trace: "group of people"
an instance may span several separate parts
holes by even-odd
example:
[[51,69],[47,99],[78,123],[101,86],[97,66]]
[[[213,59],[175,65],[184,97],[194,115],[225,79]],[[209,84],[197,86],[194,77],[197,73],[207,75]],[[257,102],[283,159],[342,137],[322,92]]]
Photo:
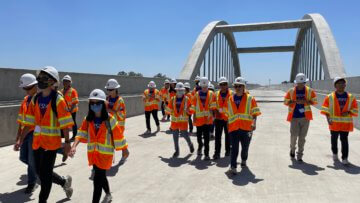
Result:
[[[53,66],[46,66],[38,72],[37,76],[28,73],[21,76],[19,87],[26,91],[26,95],[20,107],[18,119],[19,127],[14,148],[15,151],[20,150],[20,160],[28,165],[28,185],[24,193],[32,193],[37,187],[37,178],[40,178],[41,188],[39,199],[40,203],[47,202],[51,189],[53,183],[62,186],[68,199],[73,195],[72,178],[70,175],[63,177],[54,172],[54,167],[57,153],[63,153],[63,162],[68,156],[73,157],[76,153],[76,148],[80,142],[87,143],[87,154],[89,166],[93,166],[94,175],[93,180],[94,189],[92,202],[99,202],[101,197],[102,189],[106,194],[102,202],[110,202],[112,198],[108,181],[106,177],[106,171],[111,167],[115,150],[122,151],[122,158],[119,162],[124,162],[129,155],[128,146],[127,142],[124,136],[126,113],[124,100],[118,94],[118,89],[120,86],[115,79],[110,79],[105,86],[108,94],[99,89],[93,90],[90,94],[87,115],[82,122],[81,126],[78,131],[76,124],[76,116],[79,101],[77,91],[71,87],[72,80],[68,74],[62,80],[64,88],[61,91],[57,90],[60,81],[58,72]],[[73,137],[69,138],[69,132],[72,128]],[[62,138],[65,140],[62,144]],[[74,141],[72,145],[70,141]]]
[[[124,136],[126,115],[126,107],[123,99],[119,94],[120,84],[114,79],[108,80],[105,87],[107,94],[100,89],[92,90],[88,99],[88,109],[87,114],[78,130],[76,124],[76,116],[79,101],[77,92],[72,86],[72,79],[68,74],[62,79],[63,89],[57,90],[60,81],[58,72],[54,67],[46,66],[38,72],[37,76],[28,73],[21,76],[19,87],[25,91],[26,95],[20,107],[18,119],[19,126],[14,150],[20,150],[20,160],[28,165],[28,185],[25,192],[32,193],[36,188],[36,180],[40,178],[41,188],[38,202],[46,202],[50,194],[52,183],[58,184],[64,189],[66,196],[70,198],[73,192],[71,176],[62,177],[53,171],[57,153],[63,153],[63,162],[69,156],[75,156],[78,143],[87,143],[87,155],[89,165],[93,167],[94,176],[93,181],[93,202],[99,202],[103,189],[105,193],[104,202],[110,202],[112,198],[106,172],[111,167],[115,150],[123,152],[120,162],[124,162],[129,155],[128,144]],[[238,76],[232,83],[232,90],[228,78],[222,77],[218,80],[218,92],[207,78],[196,76],[195,81],[195,86],[192,91],[189,83],[178,82],[174,79],[164,81],[164,87],[158,90],[154,81],[150,81],[147,88],[143,94],[143,98],[146,122],[146,133],[151,133],[150,117],[153,116],[156,126],[156,132],[161,131],[158,116],[159,105],[163,116],[162,121],[171,121],[170,130],[173,136],[175,151],[172,158],[176,158],[180,155],[179,140],[180,135],[185,138],[191,154],[196,150],[189,136],[196,126],[197,146],[197,153],[200,157],[203,153],[205,162],[210,160],[210,141],[211,133],[215,131],[215,147],[213,160],[221,158],[222,137],[223,131],[225,135],[225,157],[230,157],[229,173],[237,175],[237,160],[239,153],[239,147],[241,143],[241,167],[247,167],[248,152],[253,133],[256,128],[257,118],[261,113],[256,101],[246,88],[246,82],[244,78]],[[342,148],[342,164],[349,164],[348,159],[349,146],[348,141],[349,132],[353,131],[353,118],[359,114],[356,99],[351,93],[345,91],[346,85],[346,78],[336,77],[334,81],[335,91],[325,97],[320,113],[326,116],[331,134],[331,147],[334,161],[338,161],[338,154],[337,141],[340,136]],[[317,99],[315,91],[306,85],[308,80],[304,74],[299,73],[294,81],[295,86],[286,93],[283,103],[289,107],[287,119],[290,123],[290,158],[295,160],[296,144],[298,144],[297,161],[302,162],[306,137],[310,122],[313,118],[310,105],[317,105]],[[68,137],[71,128],[73,137]]]

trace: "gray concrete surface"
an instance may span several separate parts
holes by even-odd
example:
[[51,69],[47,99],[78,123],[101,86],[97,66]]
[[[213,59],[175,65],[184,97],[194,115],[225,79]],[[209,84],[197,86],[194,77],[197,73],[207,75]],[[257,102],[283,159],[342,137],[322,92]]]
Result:
[[[145,129],[144,115],[127,119],[125,134],[129,143],[130,156],[128,161],[123,165],[119,167],[114,166],[108,173],[109,180],[114,202],[358,202],[360,195],[358,191],[360,184],[360,139],[358,129],[349,136],[350,148],[349,160],[354,164],[349,167],[345,167],[338,163],[334,164],[331,158],[330,138],[325,119],[315,107],[313,110],[315,119],[311,122],[306,144],[303,164],[292,163],[289,157],[289,124],[286,120],[287,109],[282,103],[271,103],[259,102],[262,113],[258,120],[258,125],[253,137],[249,152],[248,169],[242,169],[237,176],[232,177],[225,174],[229,162],[228,158],[222,158],[218,161],[205,162],[195,155],[190,155],[184,139],[180,139],[180,159],[170,159],[174,151],[172,137],[164,131],[169,128],[169,123],[161,123],[161,132],[153,136],[142,136]],[[12,146],[0,148],[2,158],[0,164],[1,175],[0,182],[0,202],[36,202],[38,197],[39,189],[30,197],[22,193],[26,183],[26,167],[18,159],[18,153],[12,151]],[[71,200],[67,200],[63,191],[59,186],[54,185],[48,202],[91,202],[93,186],[89,178],[91,171],[87,165],[86,150],[86,145],[79,145],[75,158],[69,160],[61,167],[60,156],[56,163],[58,167],[54,170],[62,175],[71,174],[73,178],[74,194]],[[273,95],[273,91],[263,91],[260,95]],[[210,155],[214,153],[214,142],[211,141]],[[196,144],[196,137],[191,137],[192,141]],[[119,160],[120,156],[117,152],[116,164]]]

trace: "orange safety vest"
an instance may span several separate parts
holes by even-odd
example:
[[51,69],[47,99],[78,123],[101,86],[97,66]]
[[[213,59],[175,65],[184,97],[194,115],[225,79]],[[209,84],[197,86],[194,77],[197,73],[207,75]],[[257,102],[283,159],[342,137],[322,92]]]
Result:
[[[76,137],[76,139],[83,143],[87,143],[87,147],[88,165],[95,165],[100,168],[106,170],[111,167],[114,153],[114,149],[118,151],[120,150],[127,149],[128,145],[126,140],[122,133],[115,117],[110,115],[108,127],[105,121],[103,121],[97,133],[96,132],[95,126],[93,121],[88,122],[85,117]],[[111,127],[111,133],[109,131]]]
[[78,111],[78,102],[79,104],[78,94],[76,90],[72,87],[69,88],[71,89],[69,89],[65,92],[64,88],[63,90],[62,88],[61,92],[66,102],[68,107],[71,108],[73,104],[74,106],[75,104],[75,108],[72,111],[71,113],[74,113]]
[[193,96],[191,92],[187,93],[184,95],[187,96],[190,100],[191,102],[192,100],[192,98]]
[[[216,108],[216,100],[215,95],[216,94],[211,91],[207,91],[207,96],[204,107],[200,99],[199,92],[196,92],[196,93],[192,99],[192,103],[191,112],[195,112],[194,117],[194,126],[211,125],[213,122],[213,118],[211,114],[210,110],[215,110]],[[210,119],[207,118],[210,117]]]
[[[288,105],[288,112],[287,121],[291,121],[293,117],[293,115],[296,105],[296,103],[291,103],[290,105],[290,101],[296,102],[296,87],[289,89],[284,98],[284,103],[287,107]],[[308,102],[310,101],[312,106],[317,104],[317,99],[315,91],[307,86],[305,86],[305,97]],[[304,104],[305,116],[305,118],[308,120],[313,120],[311,108],[310,104],[306,103],[308,104]]]
[[150,92],[149,89],[146,89],[144,92],[145,107],[145,111],[159,110],[159,105],[160,99],[159,90],[156,89],[155,88],[152,96],[150,96]]
[[52,101],[50,101],[45,112],[44,116],[42,116],[38,103],[33,97],[26,114],[25,118],[24,125],[32,127],[35,127],[34,132],[33,144],[32,146],[34,150],[38,149],[40,147],[46,150],[56,150],[61,147],[61,129],[71,128],[74,124],[71,114],[66,110],[67,108],[66,103],[64,99],[61,95],[57,95],[56,101],[57,117],[52,110],[51,105]]
[[[125,103],[122,97],[118,96],[117,95],[117,99],[114,104],[112,108],[112,110],[116,112],[116,118],[120,127],[123,133],[124,131],[126,115],[126,112]],[[110,99],[110,97],[108,97],[108,102]],[[109,108],[108,104],[107,107],[108,108]],[[112,111],[111,114],[113,115]]]
[[187,114],[188,109],[192,115],[193,111],[191,108],[191,99],[186,96],[184,96],[179,110],[176,106],[176,101],[177,97],[172,97],[166,109],[167,114],[171,115],[171,124],[170,128],[173,130],[181,130],[181,131],[189,129],[188,128],[188,124],[189,114]]
[[230,132],[235,131],[240,129],[243,130],[248,131],[252,131],[251,126],[253,123],[253,117],[261,115],[260,109],[257,105],[255,98],[249,94],[245,93],[243,96],[240,104],[238,108],[236,104],[235,104],[233,96],[230,96],[228,100],[228,106],[226,110],[226,112],[228,119],[228,131]]
[[[24,123],[26,115],[26,113],[28,109],[28,102],[27,102],[30,96],[28,95],[24,97],[24,99],[21,104],[18,115],[17,123],[20,125],[21,125],[21,129],[25,128],[24,127]],[[34,126],[32,126],[31,128],[30,126],[29,132],[33,131],[34,130]],[[29,104],[30,106],[30,103]]]
[[164,87],[162,87],[160,91],[160,96],[162,100],[162,101],[167,102],[169,101],[169,99],[168,96],[169,98],[169,93],[168,89],[167,89]]
[[220,90],[216,92],[216,107],[219,112],[220,113],[216,113],[215,117],[216,119],[225,120],[225,121],[227,120],[226,109],[228,105],[227,102],[228,104],[229,97],[234,93],[229,89],[228,88],[227,94],[224,100],[223,98],[222,98]]
[[[356,98],[352,94],[348,93],[348,96],[347,101],[345,105],[341,111],[340,106],[335,92],[330,93],[332,94],[327,95],[325,99],[321,108],[321,114],[326,115],[328,115],[332,121],[332,125],[329,125],[329,129],[333,131],[340,131],[349,132],[353,131],[353,121],[352,117],[357,117],[358,115],[358,108]],[[341,113],[346,113],[344,112],[348,112],[350,113],[346,116],[342,116]]]

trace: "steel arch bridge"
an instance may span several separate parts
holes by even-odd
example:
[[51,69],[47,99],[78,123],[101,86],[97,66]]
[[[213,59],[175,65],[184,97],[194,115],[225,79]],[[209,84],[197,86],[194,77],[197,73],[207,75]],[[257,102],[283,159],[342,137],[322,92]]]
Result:
[[[301,72],[306,74],[310,81],[318,80],[331,79],[337,76],[346,76],[341,57],[333,35],[329,26],[325,19],[319,14],[306,14],[301,20],[247,24],[238,24],[230,25],[224,21],[215,21],[208,24],[201,32],[196,41],[180,74],[179,79],[192,80],[198,75],[208,77],[210,81],[216,82],[222,76],[226,76],[231,82],[236,77],[241,76],[239,54],[244,53],[284,52],[293,52],[292,64],[290,78],[290,82],[293,82],[297,73]],[[260,47],[254,47],[238,48],[233,32],[243,32],[273,30],[280,30],[283,29],[298,29],[294,45],[284,46]]]

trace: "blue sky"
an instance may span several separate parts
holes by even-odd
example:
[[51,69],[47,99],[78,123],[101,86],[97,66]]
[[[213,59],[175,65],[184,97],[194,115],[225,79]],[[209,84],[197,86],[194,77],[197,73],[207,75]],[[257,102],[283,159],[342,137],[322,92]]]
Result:
[[[301,19],[305,13],[319,13],[323,15],[330,25],[338,45],[348,76],[360,76],[359,37],[360,1],[304,0],[300,1],[282,0],[245,1],[241,0],[178,0],[144,1],[134,0],[130,1],[110,0],[97,1],[83,0],[22,1],[10,0],[0,0],[0,67],[21,68],[35,69],[45,65],[52,65],[63,71],[110,74],[115,74],[120,70],[140,72],[147,76],[152,76],[160,72],[172,77],[178,76],[199,33],[210,22],[216,20],[224,20],[231,24]],[[292,53],[270,53],[265,54],[240,54],[241,70],[244,77],[250,82],[266,84],[270,78],[275,83],[289,79]],[[238,47],[256,46],[289,45],[294,44],[296,30],[283,30],[279,31],[236,33]]]

